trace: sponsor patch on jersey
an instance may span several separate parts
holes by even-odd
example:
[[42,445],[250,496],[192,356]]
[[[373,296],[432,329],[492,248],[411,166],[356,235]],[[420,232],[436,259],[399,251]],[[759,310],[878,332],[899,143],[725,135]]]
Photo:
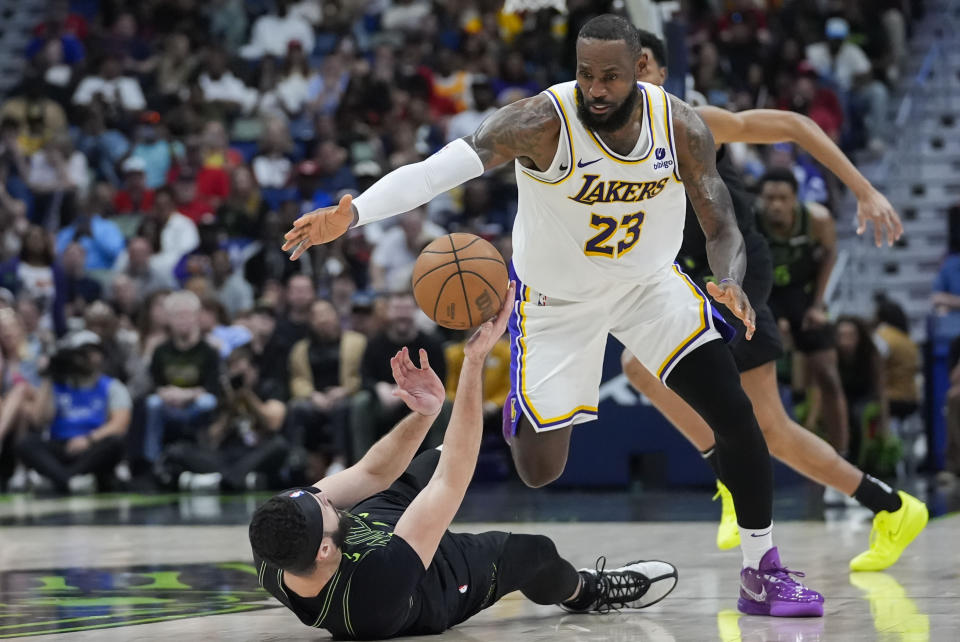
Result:
[[662,160],[666,157],[666,152],[665,148],[661,147],[658,147],[655,152],[655,156],[657,160]]
[[297,490],[289,494],[290,499],[291,498],[296,498],[301,496],[306,492],[302,490]]

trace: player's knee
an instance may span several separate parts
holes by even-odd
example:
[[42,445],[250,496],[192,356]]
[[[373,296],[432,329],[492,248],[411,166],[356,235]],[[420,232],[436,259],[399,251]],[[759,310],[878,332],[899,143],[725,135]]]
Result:
[[524,461],[518,459],[515,461],[518,475],[527,486],[533,488],[540,488],[549,484],[559,478],[564,469],[564,461],[559,464],[547,460],[543,458],[529,458]]

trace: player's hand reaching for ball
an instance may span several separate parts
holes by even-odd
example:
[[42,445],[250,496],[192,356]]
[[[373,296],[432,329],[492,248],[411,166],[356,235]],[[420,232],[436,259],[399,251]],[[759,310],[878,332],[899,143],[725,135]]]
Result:
[[745,339],[751,340],[755,330],[755,313],[744,291],[738,284],[731,280],[723,280],[719,283],[707,282],[707,292],[717,301],[732,311],[735,316],[743,322],[746,328]]
[[408,348],[404,347],[390,361],[392,373],[397,385],[394,395],[400,398],[414,412],[427,416],[436,416],[440,411],[446,395],[444,386],[437,375],[430,367],[427,352],[421,348],[419,352],[420,364],[419,368],[414,365],[410,357]]
[[515,281],[510,281],[502,303],[501,308],[496,317],[487,321],[481,325],[467,342],[464,348],[465,358],[478,361],[482,363],[490,351],[506,330],[506,326],[514,306],[516,286]]
[[329,242],[343,235],[349,228],[355,218],[356,210],[352,203],[352,196],[348,194],[342,197],[338,205],[318,209],[303,215],[295,221],[292,229],[284,235],[285,242],[282,247],[283,252],[293,249],[289,260],[296,260],[311,246]]

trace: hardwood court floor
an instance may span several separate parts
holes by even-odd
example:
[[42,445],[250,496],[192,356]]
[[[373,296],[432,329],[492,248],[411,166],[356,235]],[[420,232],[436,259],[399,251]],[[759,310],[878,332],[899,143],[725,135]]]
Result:
[[[885,573],[850,574],[846,562],[866,545],[869,524],[860,517],[835,521],[776,522],[775,535],[785,563],[806,572],[808,583],[827,596],[825,618],[792,620],[738,616],[735,610],[740,553],[715,550],[713,522],[607,523],[507,523],[457,524],[457,530],[499,529],[546,534],[555,539],[560,551],[577,566],[592,566],[600,553],[607,556],[610,566],[636,558],[660,558],[677,564],[681,578],[675,592],[661,603],[644,611],[627,611],[601,616],[572,616],[552,607],[535,606],[516,593],[438,639],[470,641],[683,641],[766,642],[835,640],[932,641],[960,640],[960,515],[935,518],[898,564]],[[32,634],[38,640],[94,641],[165,640],[328,640],[326,632],[309,629],[256,588],[244,526],[60,525],[3,527],[0,534],[0,638]]]

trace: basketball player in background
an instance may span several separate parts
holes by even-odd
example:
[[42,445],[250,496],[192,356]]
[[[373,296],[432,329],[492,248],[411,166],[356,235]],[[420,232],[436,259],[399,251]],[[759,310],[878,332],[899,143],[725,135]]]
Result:
[[[752,110],[736,113],[705,105],[696,109],[711,130],[717,147],[717,168],[731,195],[738,224],[745,240],[747,268],[743,286],[756,312],[756,331],[751,341],[741,340],[745,329],[735,316],[721,309],[724,318],[738,329],[738,339],[730,344],[744,390],[753,404],[756,416],[772,455],[809,478],[851,496],[875,514],[869,549],[850,562],[853,571],[879,571],[895,563],[907,546],[924,529],[928,516],[926,505],[903,491],[897,492],[849,463],[828,443],[792,420],[784,409],[777,386],[775,363],[783,351],[778,325],[767,303],[773,284],[775,267],[766,240],[757,228],[752,195],[748,193],[723,144],[733,142],[762,144],[789,141],[799,145],[834,172],[858,198],[859,233],[864,231],[866,220],[875,221],[875,242],[880,247],[885,232],[888,245],[902,234],[901,222],[887,200],[860,173],[813,121],[799,114],[777,110]],[[722,500],[721,522],[717,535],[717,546],[724,550],[739,545],[735,511],[729,491],[722,483],[713,432],[700,415],[648,371],[628,350],[624,352],[623,367],[629,381],[699,449],[718,477],[718,494]],[[677,260],[700,287],[714,278],[707,260],[705,241],[688,201],[684,240]],[[666,81],[666,50],[662,41],[654,35],[640,30],[642,49],[640,79],[660,86]],[[796,206],[794,181],[793,199],[778,209],[779,202],[768,208],[792,214]],[[769,193],[790,192],[790,185],[770,186]],[[779,254],[794,254],[787,246]]]
[[498,316],[484,324],[464,346],[464,361],[457,394],[441,451],[431,448],[411,461],[443,405],[446,389],[429,365],[425,349],[420,351],[421,367],[414,367],[406,347],[390,361],[399,396],[412,412],[369,450],[357,464],[305,488],[287,489],[257,508],[248,530],[260,584],[307,625],[326,629],[338,639],[366,639],[440,633],[487,608],[508,593],[517,590],[537,604],[558,604],[570,612],[606,612],[612,608],[648,606],[664,598],[676,586],[677,572],[673,565],[657,561],[636,562],[605,572],[602,557],[596,569],[578,571],[558,554],[554,543],[545,536],[503,533],[453,534],[447,530],[462,501],[473,474],[482,437],[482,370],[487,354],[503,334],[513,307],[512,297],[505,300]]
[[604,351],[609,333],[616,337],[645,365],[701,415],[715,433],[717,457],[736,506],[743,556],[739,609],[744,613],[780,616],[821,616],[824,597],[796,581],[781,562],[772,536],[772,470],[767,448],[720,332],[733,329],[714,312],[711,303],[673,263],[682,242],[686,189],[705,235],[709,262],[718,282],[707,284],[709,294],[745,323],[749,340],[754,328],[754,313],[742,287],[747,257],[729,194],[716,170],[714,142],[702,119],[687,105],[654,85],[637,82],[642,51],[637,30],[623,18],[606,14],[588,21],[578,34],[576,80],[554,86],[539,95],[504,107],[488,118],[473,135],[453,142],[425,161],[393,170],[352,202],[348,195],[336,206],[306,214],[284,238],[294,260],[311,245],[336,239],[351,227],[408,211],[445,191],[506,162],[514,161],[520,198],[513,233],[512,271],[519,281],[511,323],[512,391],[505,408],[505,430],[519,475],[529,486],[540,487],[556,479],[565,467],[573,425],[596,419]]

